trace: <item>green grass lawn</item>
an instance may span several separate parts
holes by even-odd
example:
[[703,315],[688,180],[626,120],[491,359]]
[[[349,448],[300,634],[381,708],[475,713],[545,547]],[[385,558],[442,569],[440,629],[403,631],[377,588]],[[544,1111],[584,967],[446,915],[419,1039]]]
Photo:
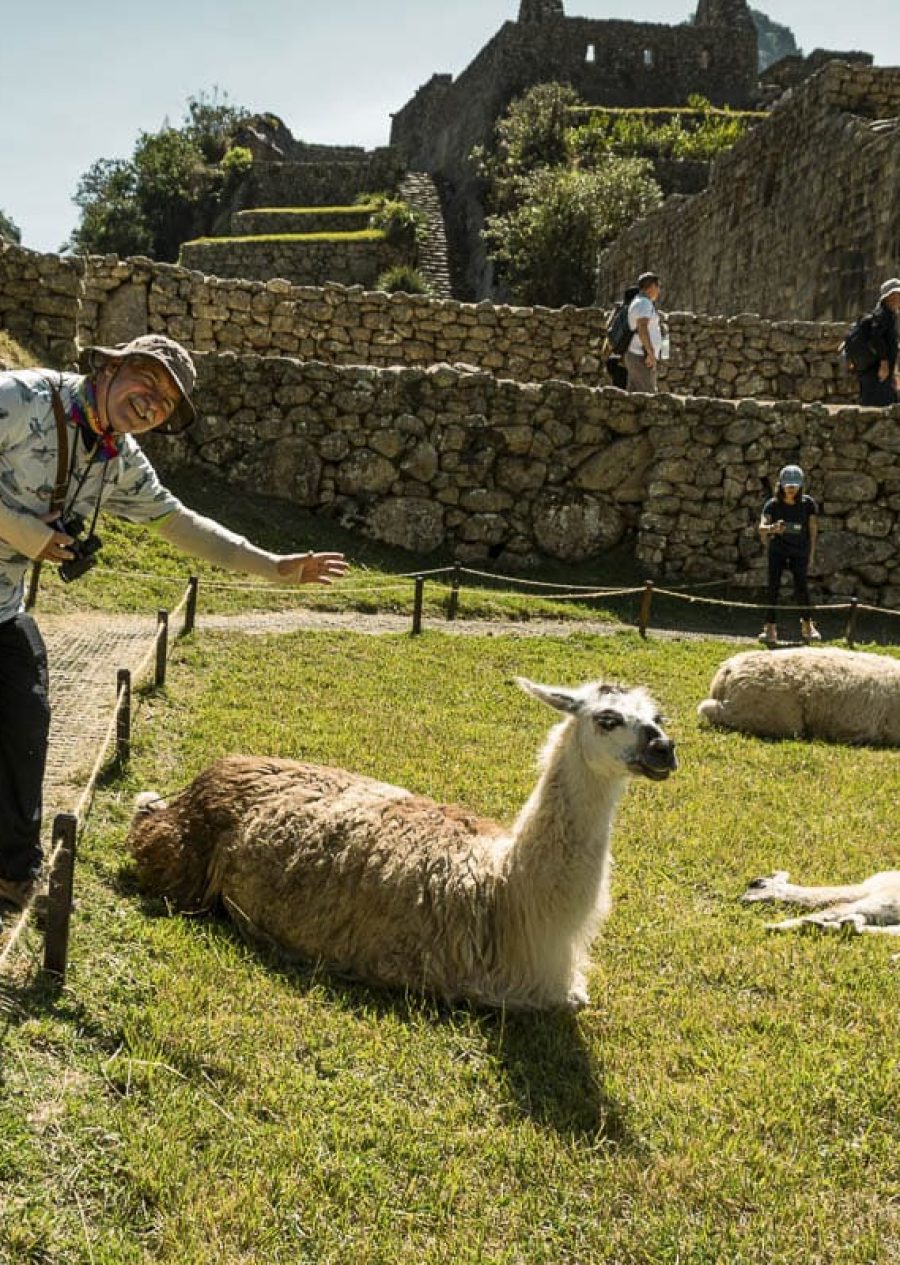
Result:
[[[165,693],[143,699],[131,768],[102,785],[82,840],[69,984],[58,996],[27,980],[4,988],[0,1051],[0,1261],[86,1265],[470,1262],[667,1265],[861,1265],[900,1257],[900,1104],[897,941],[767,936],[763,912],[736,899],[753,876],[785,867],[809,882],[849,879],[896,865],[898,753],[795,742],[766,742],[698,729],[694,710],[727,646],[709,641],[643,643],[634,635],[525,640],[304,633],[281,638],[201,637],[176,647]],[[590,1007],[578,1016],[500,1016],[360,986],[313,967],[288,967],[246,945],[221,921],[177,918],[137,894],[122,843],[136,789],[175,790],[216,755],[242,750],[345,765],[510,821],[533,783],[533,759],[553,716],[510,685],[513,674],[571,683],[602,675],[651,686],[679,745],[681,768],[665,785],[634,785],[617,820],[613,913],[595,948]]]

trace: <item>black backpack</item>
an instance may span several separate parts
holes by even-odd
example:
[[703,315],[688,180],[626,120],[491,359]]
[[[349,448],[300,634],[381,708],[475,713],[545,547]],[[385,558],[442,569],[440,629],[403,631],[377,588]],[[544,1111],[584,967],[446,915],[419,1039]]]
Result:
[[844,357],[849,368],[856,373],[863,373],[873,368],[882,358],[881,341],[876,327],[874,314],[867,314],[859,319],[848,331],[839,349]]
[[630,287],[625,292],[622,302],[615,307],[608,322],[606,332],[606,338],[612,354],[620,356],[625,354],[633,336],[634,332],[629,325],[628,314],[631,302],[638,292],[637,287]]

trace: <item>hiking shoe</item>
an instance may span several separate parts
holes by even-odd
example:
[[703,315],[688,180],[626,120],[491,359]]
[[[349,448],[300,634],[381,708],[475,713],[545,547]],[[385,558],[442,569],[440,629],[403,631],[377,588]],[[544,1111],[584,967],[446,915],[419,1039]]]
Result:
[[33,878],[17,881],[6,879],[0,876],[0,904],[9,909],[18,910],[25,908],[36,886],[36,882]]
[[766,623],[758,637],[759,641],[769,646],[777,645],[778,637],[777,625],[773,623]]
[[822,638],[821,635],[812,620],[801,620],[801,639],[807,643],[821,642]]
[[46,902],[46,886],[41,873],[22,880],[10,880],[0,876],[0,908],[7,912],[19,912],[39,900]]

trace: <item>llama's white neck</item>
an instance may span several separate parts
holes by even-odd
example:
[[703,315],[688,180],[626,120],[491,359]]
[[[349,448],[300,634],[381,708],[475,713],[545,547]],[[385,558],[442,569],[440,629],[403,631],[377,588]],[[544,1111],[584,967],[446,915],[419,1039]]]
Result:
[[629,778],[620,764],[611,762],[605,777],[588,767],[578,747],[574,720],[567,720],[553,729],[542,756],[542,774],[513,827],[513,844],[506,858],[506,876],[511,900],[530,910],[532,917],[556,925],[557,931],[572,932],[591,919],[604,897],[609,859],[609,841],[615,811]]

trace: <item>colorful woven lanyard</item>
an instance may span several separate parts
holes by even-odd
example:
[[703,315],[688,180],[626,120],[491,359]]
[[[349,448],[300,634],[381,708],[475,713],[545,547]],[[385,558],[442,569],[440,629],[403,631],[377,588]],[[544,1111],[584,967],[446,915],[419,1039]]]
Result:
[[119,455],[117,438],[113,432],[105,430],[101,427],[94,386],[90,379],[86,378],[71,394],[71,416],[78,426],[87,451],[91,452],[99,442],[99,448],[95,455],[95,460],[108,461]]

